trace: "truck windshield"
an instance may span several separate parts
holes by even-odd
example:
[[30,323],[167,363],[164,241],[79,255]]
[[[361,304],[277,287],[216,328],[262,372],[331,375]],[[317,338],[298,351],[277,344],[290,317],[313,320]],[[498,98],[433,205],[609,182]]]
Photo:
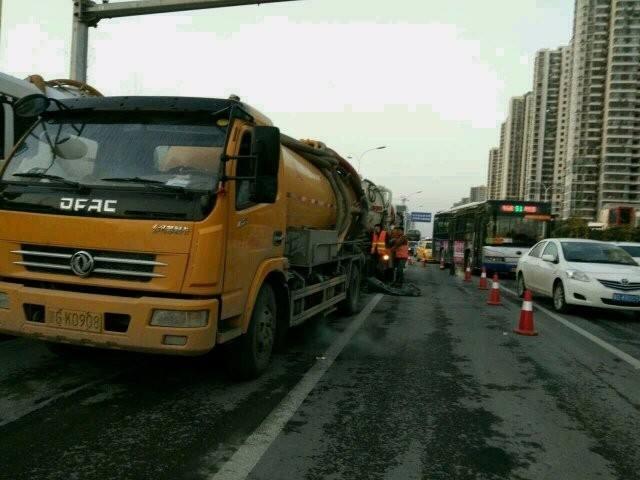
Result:
[[75,184],[98,187],[123,188],[148,188],[151,184],[158,189],[166,185],[167,189],[179,187],[186,190],[211,191],[217,184],[226,130],[215,125],[215,119],[210,116],[191,116],[142,112],[107,112],[93,113],[73,112],[53,115],[38,122],[22,142],[11,159],[2,177],[3,181],[43,184],[49,187]]

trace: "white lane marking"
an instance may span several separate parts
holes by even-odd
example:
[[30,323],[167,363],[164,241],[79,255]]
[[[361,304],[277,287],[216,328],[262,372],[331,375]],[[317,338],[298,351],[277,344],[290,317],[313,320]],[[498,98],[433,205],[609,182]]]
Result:
[[[640,360],[635,358],[612,345],[587,331],[568,320],[540,305],[536,303],[536,308],[555,320],[603,348],[627,363],[636,369],[640,369]],[[502,289],[511,294],[517,297],[518,296],[516,292],[503,286]]]
[[303,402],[370,314],[384,295],[378,293],[366,306],[329,348],[324,355],[325,359],[317,362],[312,367],[299,382],[246,440],[243,444],[221,468],[217,473],[211,476],[211,480],[241,480],[247,478],[264,454]]

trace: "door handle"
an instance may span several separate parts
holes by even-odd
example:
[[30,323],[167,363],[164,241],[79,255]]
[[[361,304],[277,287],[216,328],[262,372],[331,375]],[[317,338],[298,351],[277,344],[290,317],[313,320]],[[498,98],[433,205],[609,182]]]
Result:
[[273,234],[273,245],[275,246],[279,246],[282,244],[284,236],[282,231],[275,231]]

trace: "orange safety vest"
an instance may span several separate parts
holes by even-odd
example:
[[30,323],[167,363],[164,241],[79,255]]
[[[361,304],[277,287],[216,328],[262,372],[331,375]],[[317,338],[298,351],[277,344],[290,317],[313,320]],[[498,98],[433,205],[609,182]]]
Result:
[[386,252],[386,231],[382,230],[379,234],[373,233],[372,239],[371,254],[375,254],[376,253],[383,256]]
[[408,244],[403,244],[405,245],[398,246],[395,251],[395,257],[399,259],[408,259],[409,257],[409,251]]

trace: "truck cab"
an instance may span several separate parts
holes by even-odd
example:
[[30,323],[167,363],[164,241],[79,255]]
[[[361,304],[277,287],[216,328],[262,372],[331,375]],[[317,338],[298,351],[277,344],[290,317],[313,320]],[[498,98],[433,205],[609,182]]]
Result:
[[297,307],[290,294],[297,289],[299,301],[313,296],[305,293],[311,281],[292,274],[285,252],[291,172],[295,157],[280,145],[280,133],[267,118],[237,100],[161,97],[105,97],[63,100],[49,106],[15,150],[0,176],[0,332],[29,336],[55,342],[157,353],[195,355],[208,352],[217,344],[238,339],[239,362],[247,365],[243,372],[252,375],[265,369],[275,342],[298,312],[315,307],[319,313],[346,300],[355,253],[337,259],[314,292],[332,288],[328,298]]

